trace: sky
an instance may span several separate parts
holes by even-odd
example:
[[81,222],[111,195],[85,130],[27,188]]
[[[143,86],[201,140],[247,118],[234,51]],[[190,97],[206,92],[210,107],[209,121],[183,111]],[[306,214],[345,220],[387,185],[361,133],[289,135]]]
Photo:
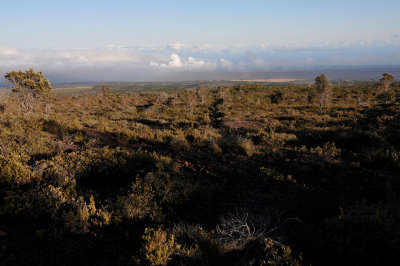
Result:
[[400,65],[400,0],[337,0],[333,1],[309,0],[197,0],[153,0],[141,1],[113,0],[25,1],[18,0],[8,1],[0,0],[0,74],[16,69],[26,69],[30,67],[41,70],[60,82],[75,81],[138,81],[170,79],[183,79],[183,72],[230,71],[258,71],[304,69],[339,66]]

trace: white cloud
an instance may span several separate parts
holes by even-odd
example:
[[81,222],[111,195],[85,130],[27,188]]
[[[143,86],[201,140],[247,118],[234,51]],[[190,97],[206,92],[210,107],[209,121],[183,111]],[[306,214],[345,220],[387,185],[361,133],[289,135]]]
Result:
[[0,43],[0,78],[6,72],[16,69],[27,69],[31,67],[44,72],[57,82],[64,81],[110,81],[155,80],[172,79],[190,75],[180,75],[180,73],[197,73],[217,70],[222,71],[241,70],[245,71],[260,70],[287,69],[293,67],[304,68],[339,65],[400,65],[399,51],[400,39],[396,34],[391,40],[362,41],[352,42],[343,41],[339,42],[276,44],[267,43],[253,46],[204,44],[198,45],[190,45],[178,42],[165,46],[157,46],[151,45],[127,47],[120,45],[109,45],[104,48],[80,50],[57,50],[19,49]]
[[215,63],[211,62],[207,62],[203,60],[199,59],[196,59],[190,56],[187,58],[181,58],[178,54],[174,53],[170,54],[170,59],[167,63],[163,63],[151,62],[149,66],[167,68],[171,69],[190,70],[211,70],[215,69],[216,65]]
[[87,80],[85,81],[100,80],[152,80],[157,79],[157,75],[161,77],[168,77],[169,73],[173,74],[176,71],[205,71],[215,69],[216,64],[209,60],[199,59],[193,56],[180,57],[177,53],[173,53],[169,56],[164,55],[164,52],[145,52],[129,49],[125,49],[121,46],[109,46],[102,49],[82,50],[28,50],[18,49],[4,45],[0,45],[0,78],[8,71],[19,69],[23,70],[32,67],[37,70],[43,71],[57,82]]
[[16,49],[12,47],[5,45],[0,44],[0,56],[5,55],[13,55],[18,54],[18,49]]
[[182,67],[182,63],[180,57],[176,54],[172,54],[171,57],[171,59],[167,66],[165,64],[162,66],[166,66],[172,67],[174,68],[178,67]]
[[168,47],[173,50],[177,50],[177,51],[186,49],[190,48],[190,45],[178,42],[176,42],[174,43],[169,45]]

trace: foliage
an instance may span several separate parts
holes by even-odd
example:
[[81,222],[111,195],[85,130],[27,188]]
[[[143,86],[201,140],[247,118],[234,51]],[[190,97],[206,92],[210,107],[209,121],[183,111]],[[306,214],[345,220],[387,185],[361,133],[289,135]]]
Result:
[[24,183],[29,182],[32,175],[29,167],[20,162],[20,156],[13,154],[12,155],[6,156],[0,155],[0,183],[16,184],[20,184]]
[[210,233],[202,227],[198,225],[178,224],[180,225],[175,225],[172,231],[175,236],[177,243],[179,243],[179,249],[178,253],[182,254],[185,262],[196,261],[203,261],[207,263],[211,263],[217,261],[223,252],[223,247],[217,239]]
[[[315,78],[315,85],[316,93],[318,98],[318,102],[320,107],[329,103],[331,94],[330,85],[329,87],[328,81],[324,74],[321,74]],[[310,95],[309,98],[310,100]]]
[[381,93],[378,95],[379,99],[381,102],[386,104],[395,100],[396,96],[394,91],[390,89],[393,82],[394,78],[391,74],[385,73],[384,74],[383,72],[382,77],[380,80]]
[[5,77],[8,82],[12,84],[13,88],[12,90],[19,95],[19,98],[23,107],[27,110],[32,109],[35,102],[41,97],[49,95],[51,92],[52,87],[48,78],[44,77],[43,72],[35,72],[32,67],[31,69],[27,70],[24,72],[20,70],[18,71],[13,71],[6,73]]
[[380,83],[330,83],[328,90],[330,95],[329,108],[320,108],[317,84],[243,84],[211,88],[164,90],[122,93],[112,86],[113,93],[93,93],[70,96],[48,95],[45,102],[38,98],[35,104],[45,104],[47,108],[31,108],[28,116],[21,111],[18,93],[1,96],[0,126],[0,261],[4,265],[39,264],[88,264],[105,265],[156,264],[189,265],[322,264],[388,264],[399,259],[400,249],[398,236],[400,179],[400,126],[399,83],[392,82],[386,98]]
[[316,89],[318,94],[322,94],[324,92],[328,85],[328,83],[327,79],[323,73],[315,78],[315,83]]
[[293,256],[291,248],[283,245],[271,239],[267,238],[266,240],[265,238],[265,246],[264,250],[265,252],[265,256],[261,262],[260,265],[291,265],[293,266],[300,265],[299,260],[294,257]]
[[104,98],[108,97],[110,93],[111,90],[109,86],[105,85],[103,85],[101,89],[101,92]]
[[269,96],[272,103],[278,104],[282,102],[283,98],[283,94],[282,91],[278,90],[277,89],[274,93]]
[[390,88],[391,84],[393,83],[394,77],[392,75],[387,73],[383,73],[382,76],[382,78],[380,80],[380,85],[381,85],[384,92],[387,92]]
[[175,243],[175,239],[173,235],[168,235],[160,226],[157,230],[146,228],[144,234],[142,238],[145,242],[143,247],[146,259],[152,265],[167,265],[167,263],[171,258],[171,257],[178,247]]

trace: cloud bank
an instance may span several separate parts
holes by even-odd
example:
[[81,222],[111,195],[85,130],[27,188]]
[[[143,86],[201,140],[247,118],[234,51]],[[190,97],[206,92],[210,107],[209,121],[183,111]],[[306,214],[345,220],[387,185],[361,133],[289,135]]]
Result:
[[333,42],[304,44],[271,44],[267,43],[252,46],[238,45],[214,45],[210,44],[192,45],[178,42],[164,46],[145,46],[131,47],[115,45],[95,49],[69,50],[34,50],[22,49],[0,44],[0,73],[3,77],[6,72],[13,70],[33,68],[44,72],[54,82],[124,81],[152,81],[175,80],[196,79],[196,77],[204,77],[204,73],[230,71],[264,71],[313,69],[336,66],[400,65],[400,35],[395,35],[388,41]]

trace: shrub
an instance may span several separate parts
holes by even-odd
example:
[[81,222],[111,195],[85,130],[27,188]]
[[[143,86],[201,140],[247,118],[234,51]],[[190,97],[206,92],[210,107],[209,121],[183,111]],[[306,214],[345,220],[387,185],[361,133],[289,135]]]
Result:
[[17,93],[19,97],[22,106],[28,111],[33,108],[35,103],[38,99],[51,93],[52,86],[47,78],[45,78],[42,72],[35,72],[32,68],[24,72],[20,70],[6,73],[5,77],[7,81],[13,85],[13,92]]
[[113,149],[106,147],[104,148],[87,150],[80,152],[75,152],[68,154],[60,154],[47,161],[43,161],[36,166],[38,173],[43,175],[48,181],[58,186],[67,186],[71,180],[76,179],[78,187],[82,189],[93,189],[99,193],[104,195],[118,191],[122,187],[128,185],[127,188],[136,180],[138,174],[145,177],[147,173],[161,169],[168,172],[173,172],[175,166],[170,161],[169,157],[159,156],[155,153],[151,153],[139,151],[135,152],[131,152],[117,148]]
[[223,152],[222,150],[215,141],[211,140],[212,141],[205,141],[204,143],[204,147],[205,147],[207,152],[209,152],[213,154],[221,154]]
[[225,109],[224,98],[216,98],[213,103],[211,107],[209,108],[210,112],[210,115],[209,115],[211,123],[214,128],[220,128],[223,124],[224,117],[226,116],[225,111],[224,113]]
[[64,205],[67,201],[67,199],[61,188],[57,188],[51,185],[49,185],[42,188],[40,187],[30,187],[23,190],[15,190],[7,192],[6,201],[2,207],[4,212],[9,214],[14,217],[20,217],[28,220],[37,219],[51,219],[55,220],[60,219],[60,207]]
[[176,136],[171,140],[170,144],[173,150],[176,151],[186,151],[190,149],[190,145],[188,141],[184,138],[182,137]]
[[252,141],[249,139],[234,135],[235,134],[230,134],[226,136],[219,140],[219,144],[225,153],[232,153],[251,156],[252,155],[256,152],[255,148]]
[[203,263],[215,261],[222,253],[223,249],[219,242],[214,237],[211,233],[207,232],[204,228],[199,225],[191,225],[181,224],[174,226],[173,231],[175,238],[180,247],[179,254],[183,256],[186,260],[202,260]]
[[324,105],[326,105],[330,103],[330,100],[332,92],[327,80],[324,74],[321,74],[315,78],[315,89],[318,96],[318,100],[320,108]]
[[29,182],[31,178],[32,174],[30,168],[26,166],[20,162],[19,156],[15,155],[6,156],[0,155],[0,183],[13,184],[19,184]]
[[238,144],[242,149],[244,153],[248,156],[252,156],[255,152],[256,154],[256,148],[252,141],[250,139],[246,138],[242,138],[238,140]]
[[225,216],[220,216],[220,222],[216,228],[217,235],[220,242],[225,244],[226,248],[242,248],[246,244],[251,241],[263,239],[278,230],[280,225],[280,215],[274,211],[268,210],[262,213],[256,215],[252,214],[247,211],[242,209],[243,210],[238,210],[234,213],[229,213]]
[[271,103],[278,104],[282,102],[283,100],[283,93],[279,90],[275,90],[277,91],[273,91],[275,92],[269,96],[269,97],[271,101]]
[[264,249],[265,255],[264,253],[264,258],[261,260],[260,265],[276,265],[280,266],[287,265],[298,266],[300,265],[299,261],[301,261],[301,258],[298,259],[293,256],[291,248],[284,245],[273,240],[267,237],[264,241],[265,248]]
[[63,212],[62,216],[66,227],[75,232],[87,232],[90,226],[94,226],[101,227],[110,223],[111,219],[111,215],[106,211],[102,209],[97,209],[95,203],[94,197],[90,196],[89,202],[88,204],[81,195],[78,199],[72,200],[71,205],[72,205],[69,211]]
[[122,216],[131,220],[136,219],[141,219],[148,218],[154,219],[161,216],[161,208],[156,200],[156,197],[154,189],[152,185],[141,181],[139,177],[137,182],[133,184],[132,188],[132,192],[128,193],[126,196],[122,196],[118,198],[117,203],[122,212]]
[[144,254],[147,261],[152,265],[167,265],[167,263],[171,258],[174,252],[180,247],[176,245],[174,235],[170,235],[160,227],[156,230],[150,228],[146,228],[144,234],[141,238],[145,241],[143,247]]
[[396,95],[395,91],[391,90],[387,90],[382,92],[377,96],[378,102],[388,104],[386,103],[392,102],[396,100]]

